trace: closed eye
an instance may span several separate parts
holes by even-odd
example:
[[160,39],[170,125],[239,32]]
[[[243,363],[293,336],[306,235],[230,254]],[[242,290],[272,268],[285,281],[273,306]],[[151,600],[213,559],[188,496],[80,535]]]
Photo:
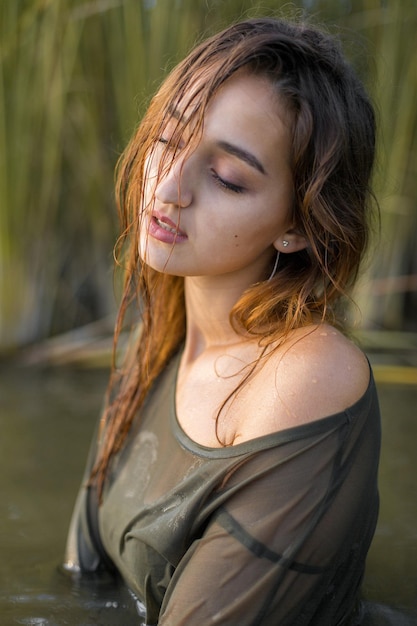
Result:
[[157,144],[164,146],[163,150],[172,153],[174,158],[184,147],[182,142],[177,143],[173,138],[169,137],[167,138],[162,136],[157,139]]
[[172,144],[172,140],[168,138],[160,137],[157,140],[157,142],[163,144],[163,145],[167,145],[169,147],[173,147]]
[[242,193],[245,191],[244,187],[235,184],[225,180],[219,176],[215,170],[211,168],[211,174],[214,180],[217,185],[225,190],[230,191],[236,193]]

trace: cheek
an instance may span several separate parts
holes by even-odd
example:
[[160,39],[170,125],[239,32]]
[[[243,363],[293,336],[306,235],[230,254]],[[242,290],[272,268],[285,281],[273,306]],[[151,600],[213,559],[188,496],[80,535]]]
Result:
[[250,245],[252,241],[274,239],[277,231],[281,230],[283,226],[287,221],[288,211],[286,206],[278,207],[275,197],[272,201],[267,197],[256,200],[248,202],[247,206],[236,215],[227,232],[231,235],[236,243],[244,242]]
[[276,239],[285,229],[286,217],[278,214],[275,208],[269,211],[265,211],[254,213],[251,212],[246,219],[242,219],[238,224],[233,224],[229,229],[223,228],[227,235],[227,245],[231,247],[237,252],[252,255],[268,249]]
[[145,181],[144,188],[146,195],[153,193],[155,189],[156,185],[156,167],[153,159],[147,158],[144,165],[144,171],[143,180]]
[[157,182],[158,178],[159,162],[159,157],[154,149],[146,158],[144,164],[143,180],[145,181],[144,186],[144,195],[147,204],[154,195],[156,190]]

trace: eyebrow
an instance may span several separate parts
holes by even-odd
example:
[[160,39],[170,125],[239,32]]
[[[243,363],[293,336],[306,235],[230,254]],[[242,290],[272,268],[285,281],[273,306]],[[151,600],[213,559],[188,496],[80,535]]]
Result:
[[168,115],[172,116],[173,117],[177,120],[179,121],[183,119],[183,116],[178,109],[173,106],[174,105],[169,105],[167,111]]
[[217,144],[220,148],[229,154],[235,156],[257,170],[264,175],[266,175],[265,169],[258,159],[251,153],[246,150],[225,141],[218,141]]
[[[250,152],[246,150],[228,142],[221,140],[217,142],[218,147],[229,154],[238,158],[251,166],[261,173],[266,176],[267,174],[265,169],[260,161]],[[183,116],[178,109],[170,105],[168,108],[168,114],[172,115],[175,119],[179,121],[183,120]]]

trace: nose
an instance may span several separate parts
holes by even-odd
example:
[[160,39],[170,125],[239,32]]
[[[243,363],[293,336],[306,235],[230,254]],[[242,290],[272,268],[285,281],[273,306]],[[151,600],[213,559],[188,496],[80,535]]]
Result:
[[155,196],[162,204],[173,204],[181,208],[186,208],[192,203],[192,194],[190,186],[190,176],[188,163],[187,159],[177,157],[173,162],[167,171],[161,177],[157,184],[155,191]]

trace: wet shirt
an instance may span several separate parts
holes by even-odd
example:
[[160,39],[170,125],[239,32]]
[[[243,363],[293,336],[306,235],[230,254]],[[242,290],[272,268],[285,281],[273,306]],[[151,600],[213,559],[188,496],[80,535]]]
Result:
[[114,463],[102,506],[98,511],[90,491],[81,489],[69,538],[68,559],[83,570],[94,571],[108,562],[114,565],[136,597],[146,606],[146,623],[167,626],[221,625],[226,626],[336,626],[360,623],[358,598],[366,556],[375,528],[378,510],[377,474],[380,444],[380,420],[377,396],[372,376],[367,390],[361,399],[347,410],[311,423],[264,436],[232,447],[208,448],[195,443],[181,429],[175,414],[175,385],[179,359],[177,355],[158,380],[148,397],[140,422],[132,428],[127,444]]

